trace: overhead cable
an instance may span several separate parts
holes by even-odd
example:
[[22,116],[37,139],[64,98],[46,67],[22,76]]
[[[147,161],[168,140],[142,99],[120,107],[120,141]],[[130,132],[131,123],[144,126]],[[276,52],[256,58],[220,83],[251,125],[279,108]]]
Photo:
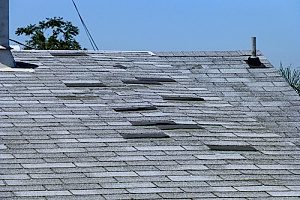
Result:
[[11,41],[15,43],[23,46],[27,48],[32,50],[35,49],[35,48],[24,44],[15,40],[11,39],[8,40]]
[[84,28],[90,43],[94,51],[95,50],[99,50],[94,40],[87,27],[82,17],[76,4],[74,1],[75,0],[72,0],[74,6],[79,17],[82,24]]

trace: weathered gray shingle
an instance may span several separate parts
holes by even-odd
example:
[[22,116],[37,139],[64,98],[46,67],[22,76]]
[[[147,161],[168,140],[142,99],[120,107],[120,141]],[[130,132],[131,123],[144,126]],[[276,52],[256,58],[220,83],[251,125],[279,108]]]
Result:
[[[137,52],[22,51],[13,53],[17,61],[39,64],[34,73],[22,72],[0,72],[0,199],[44,200],[65,199],[196,199],[295,199],[299,197],[300,175],[299,138],[300,98],[263,56],[259,51],[258,55],[267,68],[251,69],[245,61],[251,53],[247,51],[177,52]],[[153,124],[134,126],[129,122],[172,122],[173,124]],[[134,80],[134,84],[126,84],[125,80]],[[209,146],[220,148],[210,150]],[[153,137],[157,135],[170,137]],[[139,137],[143,134],[149,137]]]

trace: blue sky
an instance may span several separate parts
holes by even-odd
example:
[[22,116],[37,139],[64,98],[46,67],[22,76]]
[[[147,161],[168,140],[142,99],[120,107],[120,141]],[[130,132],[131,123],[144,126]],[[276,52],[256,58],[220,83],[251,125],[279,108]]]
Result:
[[[300,68],[300,0],[181,0],[75,0],[83,17],[99,48],[103,50],[140,50],[163,51],[214,50],[239,50],[250,49],[250,36],[257,36],[258,48],[264,53],[274,66],[278,66],[280,61],[285,65],[292,65]],[[60,16],[70,21],[81,29],[81,34],[77,38],[84,48],[91,48],[82,26],[75,11],[71,0],[10,0],[10,37],[23,42],[26,38],[14,36],[14,31],[19,27],[34,23],[49,17]]]

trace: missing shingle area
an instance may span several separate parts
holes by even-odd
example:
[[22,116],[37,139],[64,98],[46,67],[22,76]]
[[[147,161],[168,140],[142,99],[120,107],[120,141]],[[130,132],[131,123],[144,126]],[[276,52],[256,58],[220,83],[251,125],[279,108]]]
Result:
[[166,78],[154,77],[150,78],[152,77],[136,77],[136,79],[142,81],[157,82],[176,82],[175,80],[171,78]]
[[188,96],[172,95],[162,95],[163,100],[167,100],[182,101],[206,101],[203,98],[199,97]]
[[186,129],[203,129],[203,127],[202,127],[197,124],[186,124],[180,123],[180,124],[173,122],[175,121],[160,120],[158,121],[131,121],[130,123],[134,126],[155,126],[160,129],[163,130],[169,130]]
[[196,124],[171,124],[169,125],[158,125],[157,127],[162,130],[169,130],[184,129],[202,129],[204,128]]
[[57,57],[77,57],[88,56],[86,53],[82,52],[54,52],[50,53],[52,56]]
[[294,145],[295,143],[296,147],[300,148],[300,142],[295,142]]
[[130,107],[126,107],[112,108],[117,112],[125,112],[136,111],[136,112],[143,111],[147,111],[156,110],[158,109],[154,106],[134,106]]
[[253,151],[258,151],[257,149],[252,146],[248,145],[206,145],[208,146],[210,150],[217,151],[250,151],[255,152]]
[[130,121],[130,123],[134,126],[151,126],[166,125],[174,125],[177,124],[173,121],[165,120],[152,120],[154,121],[147,120],[143,120],[141,121]]
[[65,100],[95,100],[98,98],[95,96],[80,96],[71,95],[67,96],[57,96],[58,99]]
[[127,134],[121,133],[123,134],[119,134],[125,139],[158,139],[169,138],[170,136],[164,133],[149,133],[133,134]]
[[99,82],[83,82],[79,81],[81,82],[64,82],[64,84],[68,87],[86,87],[90,88],[101,87],[108,87],[104,84]]
[[127,69],[127,67],[123,65],[119,64],[117,64],[112,67],[122,69]]
[[157,85],[161,85],[162,83],[175,82],[176,82],[175,80],[171,78],[151,77],[135,77],[137,78],[133,79],[122,80],[123,83],[128,84],[142,84]]
[[201,64],[197,64],[193,66],[192,69],[203,69],[203,66]]
[[14,63],[16,63],[16,68],[27,69],[34,69],[40,66],[38,66],[38,65],[25,62],[18,62],[20,61]]
[[154,85],[161,85],[161,84],[160,82],[150,81],[141,80],[135,79],[126,79],[128,80],[123,80],[121,81],[125,84],[139,84]]

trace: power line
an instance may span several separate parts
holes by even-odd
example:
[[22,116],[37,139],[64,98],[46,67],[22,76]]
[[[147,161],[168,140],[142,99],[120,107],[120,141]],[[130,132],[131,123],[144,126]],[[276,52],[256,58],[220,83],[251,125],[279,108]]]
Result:
[[15,40],[11,39],[8,39],[11,41],[15,43],[23,46],[28,48],[29,49],[34,50],[32,49],[36,49],[35,48],[24,44]]
[[74,6],[79,17],[82,24],[84,28],[90,43],[94,51],[95,50],[99,50],[94,40],[87,27],[81,15],[77,6],[74,1],[75,0],[72,0]]

